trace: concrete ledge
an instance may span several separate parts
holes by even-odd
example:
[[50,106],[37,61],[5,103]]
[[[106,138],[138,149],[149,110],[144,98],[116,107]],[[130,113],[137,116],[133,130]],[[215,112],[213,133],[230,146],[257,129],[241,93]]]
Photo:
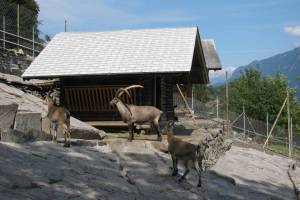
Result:
[[38,131],[42,131],[41,116],[42,118],[41,113],[25,112],[18,112],[16,115],[15,123],[14,128],[15,129],[20,131],[26,133],[32,130]]
[[52,140],[52,137],[49,135],[43,132],[34,130],[31,130],[25,133],[18,130],[12,129],[3,129],[5,130],[1,130],[1,141],[6,142],[23,143],[27,142],[40,141],[48,140],[48,141]]
[[3,129],[13,128],[14,122],[15,122],[15,118],[18,108],[18,104],[14,103],[10,104],[4,105],[0,105],[0,129],[5,130]]

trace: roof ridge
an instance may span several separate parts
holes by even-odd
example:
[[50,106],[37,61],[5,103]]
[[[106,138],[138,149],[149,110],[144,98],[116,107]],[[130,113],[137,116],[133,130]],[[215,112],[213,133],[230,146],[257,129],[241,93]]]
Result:
[[85,32],[81,31],[75,32],[77,31],[71,32],[60,32],[56,34],[82,34],[99,33],[104,33],[115,32],[136,31],[159,30],[170,30],[187,29],[198,29],[198,27],[196,26],[185,26],[183,27],[170,27],[152,28],[134,28],[130,29],[130,28],[125,29],[105,30],[93,31],[89,31]]

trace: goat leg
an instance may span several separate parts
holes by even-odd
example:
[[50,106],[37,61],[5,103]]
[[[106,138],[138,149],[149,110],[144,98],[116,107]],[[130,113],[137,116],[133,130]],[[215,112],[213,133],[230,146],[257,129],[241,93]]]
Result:
[[52,142],[54,139],[52,131],[52,122],[50,122],[50,126],[49,129],[50,127],[49,131],[50,129],[50,134],[52,137]]
[[157,139],[158,141],[162,141],[162,137],[160,131],[159,124],[154,122],[153,124],[157,133]]
[[70,147],[71,143],[71,135],[69,131],[69,127],[68,129],[64,124],[64,132],[65,142],[64,147]]
[[132,142],[130,141],[134,140],[134,135],[133,131],[134,125],[135,124],[131,123],[127,126],[129,126],[129,134],[128,141]]
[[178,170],[177,166],[178,162],[177,164],[177,160],[176,156],[172,156],[173,165],[173,169],[172,176],[176,176],[178,174]]
[[58,124],[56,123],[53,124],[54,128],[54,136],[53,134],[54,141],[57,141],[57,136]]
[[179,182],[182,182],[185,178],[186,176],[190,171],[187,167],[184,173],[179,180]]
[[198,176],[198,185],[196,186],[201,187],[202,183],[201,177],[202,171],[202,164],[201,160],[200,162],[196,160],[194,164],[195,164],[195,166]]
[[179,180],[179,182],[183,181],[188,173],[189,173],[190,169],[189,171],[189,161],[187,160],[184,161],[185,171],[184,173]]
[[69,138],[67,131],[64,135],[65,138],[64,147],[70,147],[71,143],[70,138],[68,140],[68,136]]

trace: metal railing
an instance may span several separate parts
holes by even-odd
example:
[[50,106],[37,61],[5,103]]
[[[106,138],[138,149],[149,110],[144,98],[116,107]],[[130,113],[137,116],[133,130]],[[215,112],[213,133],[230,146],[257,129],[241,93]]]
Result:
[[45,46],[44,39],[41,39],[41,32],[37,28],[38,24],[36,11],[29,9],[25,6],[14,3],[10,3],[6,1],[0,2],[0,48],[6,50],[14,50],[16,53],[30,55],[34,57],[38,55]]
[[[0,30],[0,32],[2,36],[2,38],[0,38],[1,44],[2,42],[1,48],[5,50],[17,49],[17,53],[20,53],[20,49],[25,50],[26,53],[34,57],[38,55],[44,47],[44,44],[43,44],[39,42],[35,41],[35,31],[33,26],[32,31],[32,39],[30,39],[5,31],[5,22],[3,22],[3,30]],[[3,17],[3,20],[5,20],[5,17]]]
[[[246,142],[250,142],[256,145],[263,150],[264,141],[265,142],[268,136],[269,128],[269,123],[267,120],[266,122],[259,120],[254,119],[248,116],[244,109],[240,113],[230,112],[228,113],[229,119],[229,128],[234,136]],[[195,118],[199,120],[200,124],[196,121],[197,124],[201,125],[201,119],[209,120],[221,127],[226,123],[226,111],[221,109],[220,110],[221,105],[219,100],[204,103],[194,98],[187,98],[187,102],[193,111]],[[265,148],[274,152],[288,156],[289,151],[288,144],[289,146],[288,134],[288,130],[280,126],[276,126],[270,139],[270,143]],[[293,142],[292,147],[294,151],[293,157],[294,157],[300,160],[300,136],[293,131]],[[176,105],[178,110],[187,114],[189,114],[188,110],[185,103],[179,95],[175,93],[173,96],[174,105]]]

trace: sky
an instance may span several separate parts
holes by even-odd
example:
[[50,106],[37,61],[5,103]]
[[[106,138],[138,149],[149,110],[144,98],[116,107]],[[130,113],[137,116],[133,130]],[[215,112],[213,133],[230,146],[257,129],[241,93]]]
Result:
[[294,48],[300,46],[300,0],[186,0],[107,0],[36,0],[40,7],[39,19],[41,23],[40,30],[45,34],[53,36],[57,33],[64,31],[64,20],[67,19],[67,31],[94,31],[123,29],[146,28],[175,27],[183,27],[198,26],[200,32],[201,38],[214,38],[223,67],[231,70],[239,66],[248,64],[254,60],[262,59]]

